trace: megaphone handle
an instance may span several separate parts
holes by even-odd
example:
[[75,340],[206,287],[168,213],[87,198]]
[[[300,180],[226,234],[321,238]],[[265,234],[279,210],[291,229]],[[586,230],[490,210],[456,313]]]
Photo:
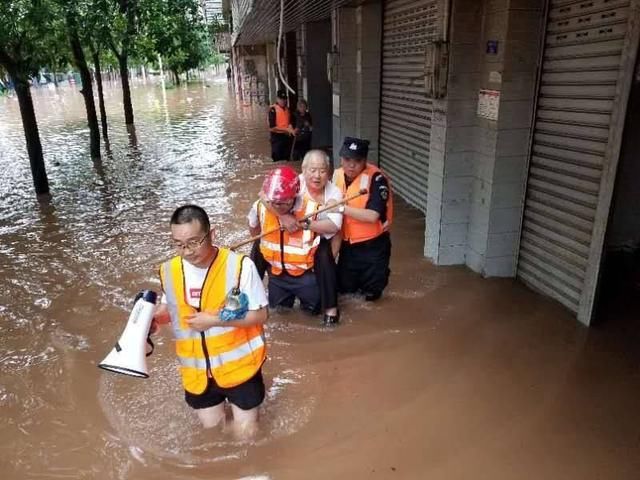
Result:
[[151,351],[150,351],[146,353],[146,357],[149,357],[153,352],[155,348],[155,346],[149,335],[147,338],[147,344],[151,346]]

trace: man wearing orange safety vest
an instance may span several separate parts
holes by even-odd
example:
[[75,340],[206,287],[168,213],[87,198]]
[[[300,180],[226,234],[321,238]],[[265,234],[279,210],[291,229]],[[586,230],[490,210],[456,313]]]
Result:
[[[229,402],[233,415],[233,429],[241,439],[254,434],[257,428],[258,408],[265,396],[265,388],[261,371],[266,355],[266,350],[263,324],[267,319],[267,300],[262,282],[252,261],[248,258],[213,244],[214,237],[208,216],[203,209],[195,205],[185,205],[175,211],[170,219],[171,243],[178,254],[160,266],[160,276],[163,292],[162,302],[156,309],[152,330],[156,330],[158,324],[170,323],[172,327],[186,401],[196,412],[204,427],[209,428],[225,422],[225,401]],[[231,295],[246,294],[247,310],[231,319],[221,314]]]
[[259,249],[251,254],[253,258],[260,257],[255,261],[264,261],[269,275],[268,292],[269,306],[273,308],[280,306],[292,308],[297,297],[300,301],[302,309],[316,315],[320,309],[320,294],[314,270],[314,256],[321,239],[310,228],[310,221],[305,221],[304,217],[316,211],[319,205],[309,198],[299,195],[300,181],[297,172],[290,167],[279,167],[270,172],[265,179],[261,193],[261,199],[255,202],[248,216],[249,225],[252,235],[262,234],[259,243]]
[[374,301],[380,298],[384,289],[388,284],[391,243],[389,230],[393,217],[393,203],[392,194],[388,180],[379,168],[367,162],[368,148],[369,142],[358,138],[346,137],[340,153],[342,167],[335,170],[333,183],[340,189],[345,197],[353,196],[365,188],[368,192],[350,201],[338,209],[343,214],[342,237],[338,265],[338,273],[339,289],[341,293],[364,293],[366,301]]
[[291,124],[291,117],[290,112],[287,106],[287,93],[283,90],[278,90],[276,103],[271,106],[268,113],[268,117],[271,145],[272,157],[272,161],[289,160],[291,152],[292,138],[294,131]]

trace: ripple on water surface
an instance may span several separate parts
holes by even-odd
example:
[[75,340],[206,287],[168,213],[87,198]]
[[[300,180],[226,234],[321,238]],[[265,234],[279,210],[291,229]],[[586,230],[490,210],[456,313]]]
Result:
[[151,370],[149,379],[143,380],[107,373],[102,374],[98,394],[100,404],[114,431],[114,438],[139,461],[146,464],[149,458],[159,458],[178,466],[186,467],[244,457],[251,445],[264,443],[297,432],[309,419],[315,407],[317,387],[313,373],[291,368],[280,370],[277,366],[266,367],[279,373],[271,378],[265,371],[266,397],[260,409],[260,433],[250,442],[237,441],[229,431],[223,431],[219,429],[203,430],[193,410],[184,402],[182,389],[173,359],[163,357],[160,365],[155,364]]
[[[101,161],[90,160],[89,139],[83,102],[77,86],[32,89],[52,198],[48,204],[36,203],[17,99],[0,96],[0,244],[0,277],[5,279],[0,297],[0,453],[19,474],[7,479],[32,477],[128,479],[132,461],[146,462],[157,457],[171,464],[188,466],[245,455],[250,445],[237,444],[229,434],[205,435],[185,403],[169,345],[150,359],[151,378],[144,382],[99,372],[95,366],[120,332],[137,290],[157,287],[157,265],[172,253],[167,245],[169,217],[176,207],[184,203],[198,203],[210,213],[220,245],[246,238],[246,214],[258,190],[260,177],[270,165],[264,109],[242,107],[230,96],[226,84],[200,83],[168,90],[132,79],[135,131],[124,126],[119,83],[105,82],[106,109],[109,120],[109,146],[103,144]],[[269,363],[265,368],[269,392],[263,408],[263,431],[257,443],[296,432],[307,420],[315,404],[314,374],[303,369],[291,370],[292,359],[278,353],[277,377],[271,378]]]

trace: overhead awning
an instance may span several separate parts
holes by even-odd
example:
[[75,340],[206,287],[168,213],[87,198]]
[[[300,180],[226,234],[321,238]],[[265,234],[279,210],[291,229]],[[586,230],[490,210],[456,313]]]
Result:
[[[280,6],[280,0],[229,0],[233,19],[233,33],[232,44],[237,45],[252,45],[265,43],[277,39],[279,28]],[[283,32],[293,31],[302,23],[317,21],[330,18],[332,9],[349,4],[361,4],[363,1],[343,0],[284,0],[284,15]]]

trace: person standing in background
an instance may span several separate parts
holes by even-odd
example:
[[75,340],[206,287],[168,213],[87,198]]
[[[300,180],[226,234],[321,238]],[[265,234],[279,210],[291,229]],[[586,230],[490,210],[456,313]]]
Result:
[[312,133],[313,128],[311,115],[308,109],[308,104],[306,100],[300,99],[297,104],[297,109],[293,116],[292,126],[294,129],[294,135],[295,135],[292,159],[297,161],[302,160],[307,152],[311,149]]
[[271,106],[268,113],[268,117],[271,145],[271,154],[273,162],[284,160],[290,160],[292,136],[294,131],[291,125],[291,117],[290,112],[287,106],[287,96],[285,90],[278,90],[276,103]]

